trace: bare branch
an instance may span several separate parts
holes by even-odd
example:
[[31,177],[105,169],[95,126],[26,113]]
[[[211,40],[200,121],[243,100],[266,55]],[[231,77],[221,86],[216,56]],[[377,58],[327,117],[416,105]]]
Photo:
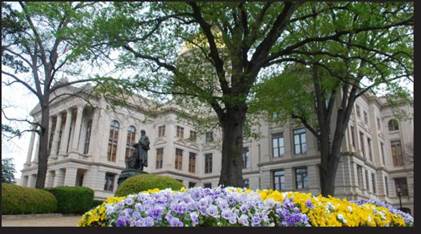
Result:
[[31,121],[27,119],[21,119],[11,118],[7,117],[6,112],[5,114],[4,109],[1,109],[2,113],[5,118],[6,119],[10,121],[26,122],[32,125],[35,125],[41,127],[41,124],[36,122]]
[[7,72],[2,69],[2,74],[8,75],[10,77],[14,79],[14,82],[11,83],[13,83],[16,82],[21,84],[24,85],[27,89],[33,93],[40,99],[40,94],[38,94],[36,90],[35,90],[26,82],[22,80],[16,76],[12,74]]

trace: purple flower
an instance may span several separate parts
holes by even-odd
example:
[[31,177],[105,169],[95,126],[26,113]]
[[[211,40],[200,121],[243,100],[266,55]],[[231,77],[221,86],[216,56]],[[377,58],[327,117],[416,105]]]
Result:
[[314,206],[311,201],[312,200],[308,199],[305,204],[307,208],[311,208],[310,209],[314,208]]
[[238,222],[244,226],[249,226],[249,223],[248,216],[244,214],[243,214],[239,217]]
[[173,227],[182,227],[184,226],[183,222],[181,222],[178,218],[174,217],[171,217],[168,222],[169,222],[170,226]]
[[224,219],[228,220],[232,219],[233,215],[234,216],[233,212],[229,209],[224,209],[223,211],[222,209],[221,215]]
[[216,217],[218,216],[218,211],[216,206],[214,205],[210,205],[206,210],[206,211],[209,216]]
[[124,201],[125,204],[130,206],[131,205],[134,203],[133,199],[129,197],[130,198],[126,198]]
[[147,212],[148,216],[154,219],[155,220],[156,220],[160,219],[163,213],[164,208],[161,206],[157,206],[150,208]]
[[251,220],[252,220],[252,226],[256,226],[260,225],[261,221],[261,219],[259,215],[255,214],[255,216],[254,214]]
[[199,216],[197,212],[192,212],[191,211],[190,216],[192,222],[192,226],[197,226],[195,225],[199,224]]
[[176,203],[171,205],[171,210],[178,214],[183,214],[187,211],[187,207],[185,202],[179,202],[181,203]]

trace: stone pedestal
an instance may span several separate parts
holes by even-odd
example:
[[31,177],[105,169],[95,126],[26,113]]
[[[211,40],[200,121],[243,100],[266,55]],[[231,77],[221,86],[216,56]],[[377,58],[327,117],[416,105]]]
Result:
[[121,173],[118,179],[118,185],[119,185],[125,180],[130,177],[143,174],[147,174],[149,173],[140,170],[134,169],[124,169]]

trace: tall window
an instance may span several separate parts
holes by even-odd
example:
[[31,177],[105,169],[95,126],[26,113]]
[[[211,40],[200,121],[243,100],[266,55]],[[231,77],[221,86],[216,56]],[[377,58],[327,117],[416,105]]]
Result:
[[84,148],[83,152],[84,154],[88,154],[89,150],[90,139],[91,135],[92,123],[92,119],[90,119],[89,121],[88,119],[86,130],[85,140],[84,144]]
[[357,164],[357,169],[358,185],[361,190],[365,189],[364,188],[363,179],[363,175],[362,166],[358,165]]
[[60,150],[61,140],[63,133],[66,120],[67,122],[66,117],[66,115],[64,114],[62,114],[62,119],[60,128],[58,137],[57,150],[56,154],[58,154]]
[[164,148],[157,148],[156,151],[156,169],[161,169],[163,165],[163,152]]
[[373,193],[376,194],[376,180],[375,175],[376,174],[372,173],[371,174],[372,183]]
[[354,126],[351,126],[351,139],[353,147],[356,148],[355,139],[355,131]]
[[391,119],[390,121],[389,119],[388,126],[389,131],[394,131],[399,130],[399,124],[397,120],[395,119]]
[[196,183],[193,182],[189,182],[188,185],[189,188],[191,188],[195,187]]
[[381,147],[381,153],[383,165],[387,164],[385,162],[385,160],[384,147],[384,143],[382,142],[380,143]]
[[273,171],[273,189],[277,190],[281,190],[284,189],[285,183],[285,177],[284,170],[280,169],[280,170]]
[[308,188],[308,178],[307,167],[298,167],[300,168],[295,168],[295,175],[296,189],[301,189]]
[[307,149],[306,140],[306,132],[304,128],[300,128],[298,129],[294,129],[293,133],[294,137],[294,154],[303,154],[305,153]]
[[206,143],[213,142],[213,132],[211,131],[207,132],[206,133]]
[[251,161],[250,156],[249,147],[243,147],[242,155],[243,161],[243,168],[250,168],[250,165]]
[[400,140],[394,140],[396,141],[391,141],[391,147],[393,163],[394,166],[403,166],[404,162],[403,161],[403,157],[401,148],[401,144]]
[[115,120],[114,119],[111,123],[110,130],[110,134],[109,138],[108,147],[107,157],[108,161],[116,162],[116,157],[118,140],[119,126],[119,122]]
[[408,188],[407,181],[406,177],[402,177],[398,178],[394,178],[395,186],[397,195],[398,193],[398,189],[400,189],[401,195],[404,196],[408,196]]
[[194,173],[195,173],[196,163],[196,153],[190,152],[189,155],[189,172]]
[[369,155],[370,162],[371,161],[373,161],[371,143],[371,139],[369,138],[367,138],[367,144]]
[[206,154],[205,155],[205,173],[212,173],[212,153],[208,153]]
[[360,143],[362,155],[365,157],[365,149],[364,140],[364,136],[363,132],[360,131]]
[[197,140],[197,133],[195,131],[191,130],[190,133],[190,140],[194,142]]
[[56,127],[57,121],[57,117],[52,117],[51,119],[52,123],[51,124],[50,135],[48,141],[48,155],[50,155],[52,145],[54,134]]
[[176,149],[175,165],[175,169],[182,170],[182,158],[183,150],[179,149]]
[[184,138],[184,128],[180,126],[177,126],[176,131],[176,137],[179,138]]
[[356,109],[357,117],[360,118],[361,116],[360,106],[358,105],[356,105]]
[[212,184],[210,183],[204,183],[203,186],[205,188],[212,188]]
[[161,125],[163,126],[159,126],[158,129],[158,137],[162,137],[165,136],[165,125]]
[[250,186],[249,179],[248,178],[243,180],[243,184],[244,186],[242,187],[249,188]]
[[364,113],[364,120],[365,124],[369,125],[368,124],[368,115],[366,111],[362,112]]
[[106,191],[113,192],[114,188],[114,186],[115,174],[111,173],[108,173],[108,171],[105,175],[105,179],[104,190]]
[[281,157],[285,152],[285,147],[284,142],[283,133],[272,134],[272,156],[275,157]]
[[389,188],[388,185],[389,187],[388,180],[387,176],[384,176],[385,188],[385,192],[386,196],[389,196]]
[[368,170],[365,170],[365,174],[366,184],[366,190],[369,191],[369,179]]
[[134,126],[130,126],[128,129],[126,145],[126,150],[125,157],[126,159],[131,156],[134,152],[135,151],[135,147],[133,145],[135,142],[136,128]]

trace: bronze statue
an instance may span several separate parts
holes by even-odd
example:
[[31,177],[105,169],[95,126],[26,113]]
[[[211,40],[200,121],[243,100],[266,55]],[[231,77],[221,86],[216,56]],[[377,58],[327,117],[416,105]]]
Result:
[[148,166],[147,157],[147,151],[151,148],[149,147],[150,143],[149,139],[146,135],[145,131],[141,129],[141,136],[138,142],[133,145],[135,147],[135,151],[134,151],[132,156],[127,158],[126,161],[126,168],[129,169],[140,169],[140,171],[143,171],[143,168]]

